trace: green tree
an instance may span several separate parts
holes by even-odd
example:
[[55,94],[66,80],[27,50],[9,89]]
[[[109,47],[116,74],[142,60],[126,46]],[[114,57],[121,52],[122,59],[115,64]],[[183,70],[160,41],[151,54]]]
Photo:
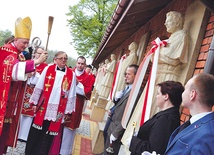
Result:
[[0,46],[4,45],[4,43],[5,39],[11,36],[12,36],[12,32],[8,30],[2,31],[4,30],[0,30]]
[[46,63],[51,64],[49,63],[53,63],[53,61],[54,55],[58,52],[55,50],[48,50],[48,57],[46,61]]
[[68,56],[67,66],[71,66],[73,69],[76,65],[76,59],[72,58],[73,57]]
[[67,20],[70,31],[73,38],[71,43],[74,47],[79,55],[83,55],[87,58],[93,58],[99,46],[99,44],[105,31],[114,10],[117,3],[117,0],[81,0],[78,4],[73,6],[69,6],[69,13],[65,14],[71,18]]

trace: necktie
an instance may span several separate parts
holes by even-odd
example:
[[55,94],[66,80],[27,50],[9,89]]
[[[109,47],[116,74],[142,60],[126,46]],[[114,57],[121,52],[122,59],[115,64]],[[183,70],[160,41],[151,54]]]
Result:
[[181,127],[178,132],[180,132],[184,129],[191,124],[189,119],[188,121],[184,123]]
[[65,68],[59,69],[61,68],[57,67],[57,70],[64,72],[65,72]]
[[129,88],[129,86],[126,86],[126,87],[123,92],[123,96],[128,92]]

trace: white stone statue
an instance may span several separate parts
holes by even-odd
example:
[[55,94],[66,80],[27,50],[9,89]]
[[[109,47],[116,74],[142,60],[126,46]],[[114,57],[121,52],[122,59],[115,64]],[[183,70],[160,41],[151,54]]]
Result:
[[106,73],[106,69],[108,68],[109,63],[110,63],[108,59],[105,59],[105,62],[102,69],[102,74],[104,77]]
[[118,82],[116,86],[116,90],[115,92],[122,90],[125,88],[124,75],[125,71],[128,66],[132,64],[136,64],[137,62],[137,49],[138,47],[136,43],[134,42],[132,42],[129,46],[128,48],[130,52],[128,56],[124,59],[121,66],[122,66],[122,67],[119,73]]
[[92,71],[92,73],[96,78],[97,74],[97,68],[94,67]]
[[106,69],[106,73],[101,83],[99,94],[100,96],[105,98],[107,99],[109,95],[111,89],[114,76],[115,69],[116,63],[116,58],[115,54],[111,54],[110,60],[111,58],[110,64],[109,62]]
[[[166,13],[166,19],[165,24],[167,31],[167,32],[171,33],[171,35],[168,40],[167,46],[160,49],[160,53],[159,57],[158,66],[155,85],[156,84],[167,80],[171,80],[178,81],[180,75],[182,71],[181,69],[182,65],[187,63],[188,59],[189,47],[189,36],[187,31],[183,29],[184,20],[182,14],[178,12],[174,11],[173,11]],[[156,106],[155,104],[152,104],[151,112],[150,116],[152,116],[157,112],[159,111]],[[154,93],[153,98],[153,103],[155,103],[155,97],[156,95]],[[154,92],[157,93],[156,89]]]
[[95,84],[94,84],[96,91],[98,90],[99,86],[101,80],[100,80],[102,75],[100,74],[104,74],[102,72],[102,70],[104,63],[103,62],[99,64],[99,69],[98,67],[97,75],[95,80]]
[[102,81],[106,73],[106,69],[108,64],[109,64],[109,60],[107,59],[105,59],[104,63],[101,63],[101,67],[102,65],[99,75],[99,80],[97,84],[97,90],[98,94],[99,94],[101,86]]

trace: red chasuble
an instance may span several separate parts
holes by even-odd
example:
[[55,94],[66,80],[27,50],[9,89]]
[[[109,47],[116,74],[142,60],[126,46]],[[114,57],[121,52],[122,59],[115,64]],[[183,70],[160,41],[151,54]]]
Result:
[[92,90],[92,87],[94,83],[94,79],[84,71],[82,75],[76,77],[79,82],[83,84],[84,88],[84,96],[77,94],[75,110],[71,115],[67,115],[65,121],[65,126],[71,129],[75,129],[79,127],[81,120],[82,116],[82,112],[85,100],[90,98]]
[[[25,90],[26,82],[20,81],[12,81],[12,73],[14,65],[20,61],[25,60],[23,55],[13,46],[10,44],[0,47],[0,51],[1,55],[0,60],[0,71],[2,74],[2,76],[0,76],[0,107],[0,138],[1,142],[0,144],[2,147],[7,145],[12,146],[14,145],[14,140],[16,140],[17,127],[20,113],[21,106],[22,104],[23,94]],[[9,124],[5,127],[3,134],[2,132],[5,124]],[[6,136],[7,139],[2,138]],[[1,137],[1,135],[5,136]],[[0,150],[1,154],[2,150]]]
[[[25,59],[23,55],[18,53],[20,52],[15,48],[15,47],[10,44],[0,47],[0,51],[1,55],[0,60],[0,71],[2,74],[2,76],[0,76],[0,107],[0,139],[2,138],[1,135],[2,134],[6,137],[5,141],[7,140],[6,144],[8,146],[12,146],[14,145],[14,141],[16,141],[17,133],[18,122],[23,100],[23,95],[25,90],[26,82],[24,81],[12,81],[12,74],[13,66],[20,61],[25,61]],[[33,71],[32,67],[34,63],[34,62],[30,60],[30,61],[26,62],[26,66],[29,65],[29,71]],[[8,133],[2,133],[3,125],[6,124],[4,123],[10,124],[8,129],[4,130]],[[0,145],[4,146],[5,144],[0,143]],[[27,69],[26,67],[26,71],[27,73]]]
[[4,122],[4,119],[6,111],[7,101],[9,93],[9,90],[12,78],[12,70],[15,63],[16,63],[18,51],[15,48],[1,47],[0,50],[1,55],[0,60],[0,73],[2,74],[0,77],[0,113],[0,136],[2,133],[3,126]]

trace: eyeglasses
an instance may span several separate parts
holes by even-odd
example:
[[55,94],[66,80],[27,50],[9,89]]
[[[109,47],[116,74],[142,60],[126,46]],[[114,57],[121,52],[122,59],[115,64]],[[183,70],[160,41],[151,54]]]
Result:
[[67,58],[62,57],[60,58],[55,58],[61,61],[63,60],[67,61],[69,59]]

